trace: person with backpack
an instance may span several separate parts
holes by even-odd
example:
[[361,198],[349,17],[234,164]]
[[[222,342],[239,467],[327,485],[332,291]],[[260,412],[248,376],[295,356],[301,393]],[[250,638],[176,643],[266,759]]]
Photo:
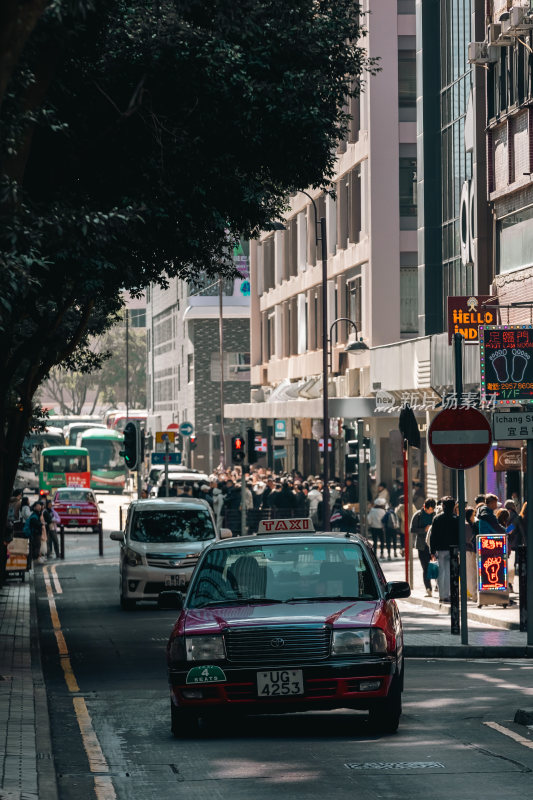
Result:
[[43,517],[46,525],[47,539],[47,558],[50,558],[52,553],[52,547],[56,558],[60,558],[60,551],[57,531],[60,524],[60,518],[57,512],[52,508],[52,499],[46,500],[46,507],[43,512]]
[[419,561],[422,568],[423,580],[426,591],[426,596],[432,597],[432,587],[430,578],[428,576],[428,567],[430,562],[431,556],[429,548],[427,544],[427,535],[435,516],[436,500],[432,498],[427,498],[424,503],[423,507],[414,514],[411,520],[410,531],[414,538],[413,546],[418,552]]
[[40,554],[42,534],[42,528],[43,524],[42,519],[42,503],[38,501],[33,504],[33,505],[31,514],[24,525],[23,532],[26,536],[29,533],[31,555],[34,563],[38,563],[40,560]]
[[387,551],[387,560],[391,562],[391,548],[394,553],[394,557],[397,557],[397,538],[400,531],[400,524],[395,510],[391,506],[385,513],[382,519],[382,525],[384,529],[385,539],[385,544]]

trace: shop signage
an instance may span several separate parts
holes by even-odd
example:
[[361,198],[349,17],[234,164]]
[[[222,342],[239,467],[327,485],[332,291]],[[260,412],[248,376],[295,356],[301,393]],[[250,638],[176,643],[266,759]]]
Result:
[[508,592],[507,561],[508,555],[507,534],[481,534],[476,537],[478,576],[478,592]]
[[274,439],[286,439],[286,420],[282,419],[276,419],[274,422]]
[[493,397],[496,405],[528,404],[533,402],[533,325],[523,326],[505,325],[507,326],[480,326],[481,391],[482,401],[489,395]]
[[494,439],[497,441],[533,439],[533,413],[529,412],[516,412],[512,411],[506,413],[494,412],[492,416],[492,427]]
[[497,321],[496,314],[498,310],[492,307],[487,308],[482,303],[490,301],[492,306],[498,301],[490,296],[452,296],[447,299],[448,307],[448,336],[450,345],[456,332],[462,334],[466,343],[472,343],[477,344],[479,340],[478,329],[480,325],[492,325]]
[[493,467],[495,472],[514,471],[525,471],[525,451],[516,448],[514,449],[493,449]]

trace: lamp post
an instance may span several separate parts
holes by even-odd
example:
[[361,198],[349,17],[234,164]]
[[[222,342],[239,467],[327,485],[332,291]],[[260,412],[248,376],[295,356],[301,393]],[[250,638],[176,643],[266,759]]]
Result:
[[329,409],[328,386],[328,331],[327,308],[327,240],[326,221],[325,217],[318,218],[317,206],[313,198],[306,191],[302,191],[311,201],[314,209],[315,227],[315,244],[321,243],[322,281],[322,357],[323,399],[323,427],[324,449],[323,472],[324,481],[323,490],[323,526],[325,531],[329,531],[330,527],[329,512],[329,455],[328,451],[329,435]]

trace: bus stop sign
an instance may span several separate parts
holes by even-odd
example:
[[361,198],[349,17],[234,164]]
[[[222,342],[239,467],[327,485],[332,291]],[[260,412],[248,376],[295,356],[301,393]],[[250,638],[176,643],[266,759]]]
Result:
[[481,412],[474,408],[443,409],[432,422],[428,432],[428,444],[431,452],[436,459],[445,466],[454,469],[468,469],[475,466],[485,459],[489,452],[492,444],[491,426]]

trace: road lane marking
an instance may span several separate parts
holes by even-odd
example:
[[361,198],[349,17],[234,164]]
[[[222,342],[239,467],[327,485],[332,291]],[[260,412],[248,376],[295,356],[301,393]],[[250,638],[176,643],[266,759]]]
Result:
[[495,730],[512,739],[518,743],[530,749],[533,749],[533,741],[522,736],[516,732],[501,725],[495,722],[485,721],[483,724]]
[[52,577],[54,585],[55,590],[57,594],[62,594],[62,589],[57,573],[56,569],[56,565],[53,565],[51,568]]
[[[84,747],[88,758],[90,771],[94,773],[109,772],[109,768],[96,734],[83,696],[73,696],[73,704]],[[70,660],[68,649],[61,627],[54,596],[48,566],[43,566],[43,573],[52,624],[66,683],[70,692],[75,693],[80,691]],[[97,800],[116,800],[116,795],[111,778],[107,776],[94,776],[94,789]],[[51,569],[55,585],[62,591],[53,565]]]

